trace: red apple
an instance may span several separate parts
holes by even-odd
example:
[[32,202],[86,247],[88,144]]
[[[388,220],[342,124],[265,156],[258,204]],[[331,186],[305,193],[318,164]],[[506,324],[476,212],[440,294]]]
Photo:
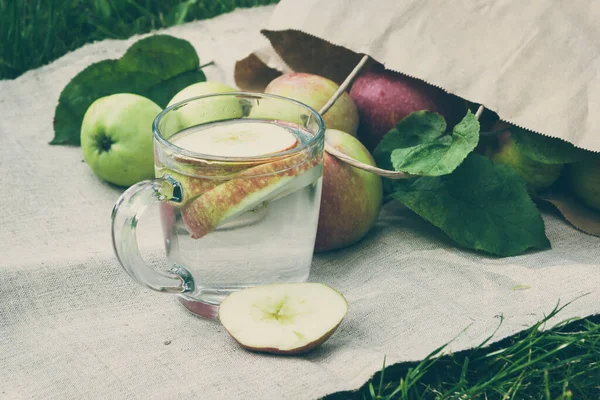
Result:
[[[323,170],[322,197],[315,248],[316,252],[338,249],[352,244],[363,238],[375,224],[381,207],[383,194],[381,177],[350,166],[325,152]],[[326,140],[331,146],[361,162],[374,166],[375,162],[369,152],[356,138],[342,131],[327,129],[326,134]]]
[[[281,76],[271,81],[265,89],[265,93],[278,95],[290,98],[301,102],[319,111],[333,95],[339,87],[336,83],[326,78],[317,75],[305,73],[289,73]],[[348,133],[355,136],[358,128],[359,119],[357,107],[348,93],[343,93],[334,104],[323,116],[326,128],[331,129],[337,129]],[[281,106],[281,102],[277,102],[275,111],[278,113],[277,118],[292,122],[296,122],[296,118],[301,117],[297,115],[280,114],[285,112]],[[297,107],[293,106],[289,111],[296,114],[298,113]]]
[[[437,112],[445,116],[449,123],[458,122],[452,114],[461,108],[460,99],[422,81],[392,71],[379,68],[374,68],[363,73],[356,78],[351,88],[350,95],[358,107],[360,119],[358,137],[370,151],[374,150],[384,135],[390,130],[402,119],[414,111],[427,110]],[[466,113],[464,102],[461,106]]]

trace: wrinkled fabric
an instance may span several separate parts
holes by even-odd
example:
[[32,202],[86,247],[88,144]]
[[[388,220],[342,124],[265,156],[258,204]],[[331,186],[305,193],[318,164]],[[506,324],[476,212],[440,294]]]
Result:
[[[187,312],[172,295],[156,293],[137,285],[119,266],[110,243],[110,213],[122,190],[99,181],[83,161],[81,148],[47,145],[53,136],[52,119],[60,92],[73,76],[93,62],[121,56],[138,37],[123,41],[108,40],[86,46],[12,81],[0,81],[0,105],[4,115],[0,119],[0,178],[4,208],[0,216],[0,399],[128,399],[213,398],[308,399],[361,386],[382,364],[421,359],[437,347],[457,337],[449,349],[455,351],[476,346],[494,331],[503,315],[504,319],[494,341],[529,327],[557,304],[579,298],[558,315],[560,319],[600,312],[600,239],[576,231],[551,210],[543,214],[553,249],[509,258],[496,258],[455,247],[443,234],[397,203],[387,204],[374,230],[354,247],[316,256],[309,280],[326,283],[341,291],[349,302],[349,312],[337,332],[320,348],[304,357],[280,357],[251,353],[241,349],[216,321],[203,320]],[[257,27],[271,15],[272,7],[236,11],[208,21],[195,22],[163,31],[188,40],[195,46],[203,63],[214,60],[217,65],[205,68],[208,78],[232,84],[234,63],[252,41],[262,41]],[[143,256],[156,268],[167,268],[160,236],[157,212],[153,209],[138,225]]]

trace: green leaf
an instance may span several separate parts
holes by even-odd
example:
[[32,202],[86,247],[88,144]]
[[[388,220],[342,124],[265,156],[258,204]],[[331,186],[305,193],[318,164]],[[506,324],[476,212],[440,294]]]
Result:
[[408,181],[394,181],[395,192],[391,195],[413,211],[445,232],[452,240],[465,247],[482,251],[501,256],[511,256],[520,254],[531,248],[545,249],[550,247],[550,243],[545,235],[544,224],[540,214],[530,197],[523,181],[510,167],[494,164],[486,157],[476,154],[470,154],[452,174],[435,177],[421,177]]
[[510,130],[512,138],[518,150],[523,154],[536,161],[547,164],[562,164],[583,161],[589,157],[594,153],[576,147],[570,143],[563,140],[546,136],[529,131],[515,126],[511,126]]
[[182,73],[170,79],[164,81],[159,85],[153,86],[147,91],[146,96],[162,107],[166,107],[166,106],[176,93],[186,87],[198,82],[202,82],[206,80],[206,76],[201,70],[197,69]]
[[422,142],[434,140],[442,136],[446,129],[446,123],[443,117],[438,113],[427,111],[418,111],[410,114],[397,123],[396,127],[388,132],[382,139],[374,151],[373,155],[378,166],[387,169],[392,169],[391,156],[392,152],[398,148],[404,148],[417,145]]
[[441,136],[434,140],[422,142],[413,146],[395,149],[391,155],[391,160],[395,170],[405,172],[416,175],[429,176],[438,176],[448,174],[455,170],[474,149],[477,145],[479,137],[479,123],[474,115],[469,110],[467,114],[464,118],[453,130],[452,135],[447,135]]
[[387,134],[375,151],[375,157],[382,168],[390,168],[390,163],[394,170],[422,176],[438,176],[448,174],[455,170],[476,147],[479,139],[479,123],[473,113],[469,111],[460,123],[454,127],[452,134],[445,134],[446,124],[442,116],[436,113],[427,111],[419,111],[411,114],[398,123],[396,127]]
[[187,41],[166,35],[154,35],[134,43],[119,60],[104,60],[89,66],[73,78],[65,87],[61,93],[54,117],[54,137],[50,144],[79,145],[81,124],[85,113],[90,105],[99,98],[117,93],[133,93],[147,97],[162,107],[166,106],[171,98],[182,89],[194,83],[207,80],[199,67],[199,59],[193,46]]

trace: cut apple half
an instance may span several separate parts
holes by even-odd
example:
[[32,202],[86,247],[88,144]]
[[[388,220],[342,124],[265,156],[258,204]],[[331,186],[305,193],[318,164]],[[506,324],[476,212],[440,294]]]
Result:
[[173,143],[179,147],[190,151],[212,156],[229,157],[256,157],[280,152],[292,149],[298,144],[297,138],[288,130],[273,123],[258,122],[238,122],[229,124],[213,125],[177,139]]
[[221,303],[218,314],[221,323],[230,335],[244,348],[254,351],[282,354],[299,354],[308,352],[324,342],[334,333],[347,313],[348,305],[342,294],[327,285],[319,283],[284,283],[258,286],[232,293]]

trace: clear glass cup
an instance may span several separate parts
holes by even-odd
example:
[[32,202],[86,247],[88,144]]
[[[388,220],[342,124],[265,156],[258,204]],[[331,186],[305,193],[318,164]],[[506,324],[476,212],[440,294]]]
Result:
[[[155,179],[139,182],[125,191],[115,204],[112,215],[112,240],[115,253],[124,270],[140,284],[156,291],[178,294],[180,302],[193,313],[209,318],[216,318],[220,302],[231,292],[256,285],[283,282],[303,282],[309,277],[319,214],[325,126],[323,120],[317,111],[297,101],[274,95],[234,92],[191,98],[167,108],[158,115],[153,123]],[[249,157],[233,157],[203,154],[202,147],[191,152],[183,140],[204,140],[197,135],[206,135],[216,128],[222,129],[243,123],[250,130],[273,129],[284,134],[292,133],[299,141],[295,147],[265,155]],[[137,221],[147,207],[159,206],[163,238],[170,270],[155,270],[144,262],[139,251],[136,236]]]

